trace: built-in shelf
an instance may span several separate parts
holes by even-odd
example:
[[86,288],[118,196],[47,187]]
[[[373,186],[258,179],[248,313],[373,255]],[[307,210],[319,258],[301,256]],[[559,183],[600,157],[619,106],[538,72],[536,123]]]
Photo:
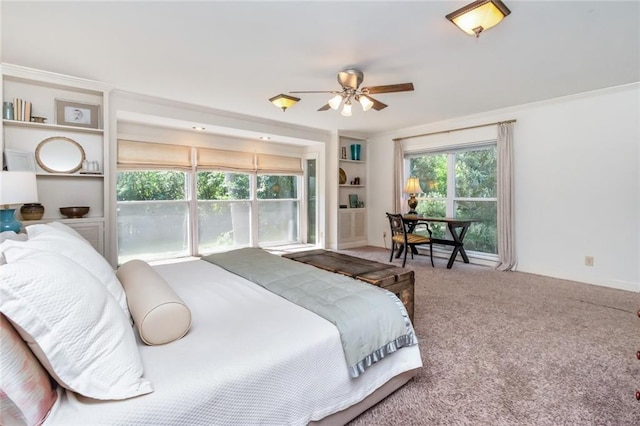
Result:
[[104,218],[98,216],[94,217],[88,216],[90,217],[77,218],[55,217],[44,217],[38,220],[20,220],[25,225],[53,222],[53,221],[67,224],[84,223],[89,223],[100,222],[104,221]]
[[[73,173],[47,172],[44,168],[36,167],[36,179],[38,190],[38,200],[45,208],[44,217],[37,221],[24,221],[25,225],[57,221],[71,226],[93,244],[99,252],[105,255],[110,263],[115,265],[114,256],[105,243],[105,235],[110,235],[108,216],[111,211],[110,205],[108,155],[109,129],[84,127],[79,125],[56,124],[57,110],[57,100],[64,100],[88,106],[96,106],[98,123],[109,123],[107,104],[111,87],[101,83],[3,63],[0,71],[3,102],[15,103],[17,98],[32,104],[31,116],[46,118],[44,123],[3,118],[0,122],[0,151],[13,150],[27,152],[35,159],[42,143],[52,138],[63,138],[70,139],[81,147],[87,161],[96,161],[101,169],[90,168],[95,172],[82,173],[80,168]],[[71,219],[64,216],[58,211],[60,206],[87,206],[91,209],[86,217]],[[55,167],[52,170],[70,170],[75,166]],[[60,150],[60,155],[66,155],[62,148],[55,148]]]
[[17,120],[13,120],[3,119],[3,125],[8,126],[21,127],[25,127],[37,129],[67,131],[87,133],[103,134],[105,130],[101,129],[97,129],[64,125],[30,122]]
[[361,144],[361,157],[357,160],[339,157],[339,176],[346,183],[338,183],[338,204],[339,208],[337,216],[337,248],[343,248],[357,247],[367,244],[367,232],[366,221],[367,211],[366,207],[352,207],[354,198],[358,203],[362,202],[366,206],[367,198],[367,158],[366,141],[349,137],[339,136],[339,155],[347,157],[351,144]]
[[35,175],[44,177],[49,176],[70,177],[93,178],[103,178],[105,174],[85,173],[53,173],[43,172],[39,172]]

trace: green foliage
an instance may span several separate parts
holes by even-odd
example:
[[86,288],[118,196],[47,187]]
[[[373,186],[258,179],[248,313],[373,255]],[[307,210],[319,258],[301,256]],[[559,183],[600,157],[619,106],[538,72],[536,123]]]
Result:
[[186,200],[186,173],[173,171],[126,171],[124,172],[118,172],[116,189],[118,201],[139,201],[162,200]]
[[238,173],[216,172],[198,172],[197,177],[197,200],[212,200],[249,199],[249,175]]
[[472,219],[476,221],[470,226],[465,239],[465,248],[469,250],[497,254],[497,203],[494,201],[459,201],[455,203],[456,207],[456,217],[462,219]]
[[410,161],[410,176],[418,177],[420,184],[425,196],[431,198],[445,198],[447,194],[447,154],[434,154],[432,155],[426,155],[422,157],[412,158]]
[[467,151],[456,154],[455,166],[456,196],[467,198],[494,198],[497,196],[496,151],[495,147],[494,148],[471,151]]
[[296,176],[268,175],[257,175],[257,199],[284,199],[297,198],[297,180]]

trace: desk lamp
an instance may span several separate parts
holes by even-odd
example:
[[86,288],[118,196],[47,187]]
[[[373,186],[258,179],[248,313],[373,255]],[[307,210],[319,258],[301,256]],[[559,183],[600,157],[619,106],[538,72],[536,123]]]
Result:
[[416,209],[418,202],[415,197],[415,194],[424,192],[420,186],[419,179],[416,177],[409,177],[405,187],[404,192],[410,194],[410,199],[409,197],[408,204],[410,209],[408,213],[413,215],[417,214]]
[[15,219],[15,209],[10,207],[10,205],[37,202],[38,198],[36,176],[34,172],[22,171],[0,171],[0,232],[9,231],[13,231],[19,233],[23,226],[20,222]]

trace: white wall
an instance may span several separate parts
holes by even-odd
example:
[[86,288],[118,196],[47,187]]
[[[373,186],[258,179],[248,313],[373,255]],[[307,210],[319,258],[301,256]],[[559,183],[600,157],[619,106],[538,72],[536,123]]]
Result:
[[[389,133],[371,138],[369,149],[371,170],[377,170],[368,177],[375,194],[389,194],[382,197],[369,197],[368,233],[371,245],[385,246],[381,233],[389,227],[384,213],[393,209],[392,193],[393,173],[393,138],[512,119],[516,119],[514,130],[514,150],[517,270],[521,271],[640,292],[640,83],[628,85],[501,110]],[[594,256],[594,267],[584,266],[584,256]],[[477,129],[479,140],[486,139],[487,128]],[[464,131],[467,136],[474,131]]]

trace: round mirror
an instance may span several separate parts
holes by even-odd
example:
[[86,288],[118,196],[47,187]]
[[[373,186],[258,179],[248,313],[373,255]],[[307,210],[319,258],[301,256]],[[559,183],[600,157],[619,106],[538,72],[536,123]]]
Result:
[[80,144],[70,138],[59,136],[48,138],[39,143],[36,149],[35,155],[38,165],[47,172],[56,173],[73,173],[81,169],[82,163],[86,158],[84,150]]

